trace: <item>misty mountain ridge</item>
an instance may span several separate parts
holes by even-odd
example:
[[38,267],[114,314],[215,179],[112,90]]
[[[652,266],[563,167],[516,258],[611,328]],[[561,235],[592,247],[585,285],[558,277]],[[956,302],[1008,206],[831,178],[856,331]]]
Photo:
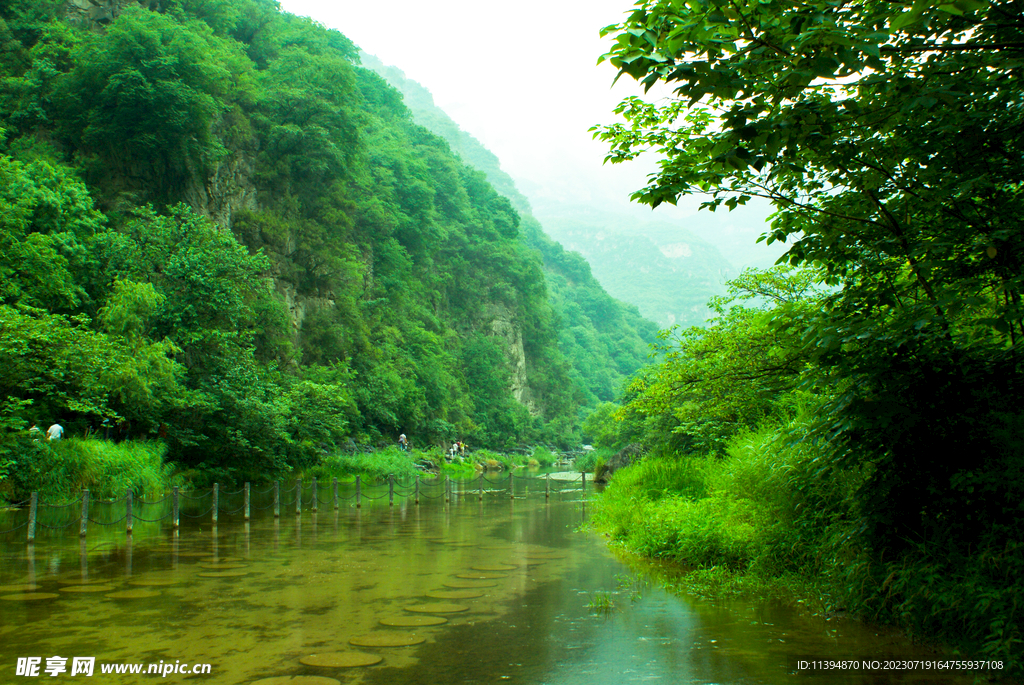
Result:
[[[712,243],[682,226],[679,219],[638,206],[621,208],[611,203],[580,203],[574,198],[553,197],[551,193],[526,182],[529,198],[519,188],[516,181],[500,167],[500,159],[437,107],[429,90],[396,67],[385,65],[373,55],[361,53],[362,65],[377,72],[402,93],[416,123],[443,137],[463,161],[483,171],[494,188],[507,197],[522,215],[536,217],[545,233],[567,250],[579,253],[590,265],[593,276],[612,297],[637,307],[641,315],[662,327],[702,325],[710,312],[705,305],[712,296],[725,294],[725,281],[736,276],[740,270]],[[711,221],[713,234],[725,240],[741,266],[770,266],[775,257],[765,257],[763,246],[755,245],[750,223],[763,225],[763,216],[744,217],[751,209],[742,207],[738,212],[701,213],[694,221],[705,226]]]

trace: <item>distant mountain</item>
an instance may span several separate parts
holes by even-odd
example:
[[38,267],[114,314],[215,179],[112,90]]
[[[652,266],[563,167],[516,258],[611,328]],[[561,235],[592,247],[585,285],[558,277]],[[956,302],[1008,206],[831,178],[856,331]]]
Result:
[[637,307],[640,314],[663,327],[674,325],[702,325],[708,313],[706,304],[711,296],[725,294],[724,282],[739,272],[716,247],[676,223],[655,220],[638,223],[634,217],[611,210],[574,204],[538,193],[533,206],[509,175],[501,169],[498,158],[473,137],[464,131],[435,105],[431,93],[419,83],[407,78],[401,70],[385,65],[373,56],[362,53],[362,63],[382,76],[400,91],[416,122],[447,140],[452,149],[465,162],[484,172],[493,187],[508,198],[522,216],[536,216],[544,232],[567,250],[577,252],[589,263],[591,274],[609,295]]
[[738,271],[715,246],[675,222],[652,220],[640,223],[630,216],[589,207],[542,201],[536,210],[551,236],[570,250],[578,251],[591,265],[594,274],[612,296],[637,306],[642,315],[664,327],[675,325],[702,325],[708,315],[707,302],[712,296],[725,294],[725,281],[736,276]]
[[593,406],[599,401],[617,400],[621,384],[647,361],[649,346],[655,339],[658,326],[643,317],[637,307],[614,299],[594,276],[586,259],[576,252],[569,251],[545,234],[545,230],[533,215],[530,202],[517,188],[513,179],[501,169],[498,158],[473,137],[464,131],[442,110],[437,108],[429,91],[396,68],[387,66],[371,55],[361,53],[361,65],[375,71],[401,92],[415,122],[446,140],[451,148],[462,160],[483,172],[492,186],[509,199],[521,216],[520,232],[527,245],[541,253],[550,294],[550,303],[561,324],[559,347],[572,366],[571,376],[583,390],[586,404]]

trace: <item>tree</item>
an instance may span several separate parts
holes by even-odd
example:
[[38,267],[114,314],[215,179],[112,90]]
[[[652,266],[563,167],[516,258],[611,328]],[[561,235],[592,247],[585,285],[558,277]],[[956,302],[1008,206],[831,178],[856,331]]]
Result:
[[[963,0],[939,4],[770,0],[694,0],[641,2],[624,23],[603,30],[618,36],[606,59],[649,89],[661,83],[673,88],[676,99],[656,106],[631,97],[617,108],[628,122],[598,129],[595,135],[611,144],[610,162],[626,161],[651,148],[663,154],[660,171],[634,199],[656,206],[691,193],[708,193],[705,208],[734,207],[754,196],[770,198],[777,209],[767,241],[789,240],[788,262],[819,264],[834,289],[817,315],[802,318],[806,342],[821,381],[836,390],[818,430],[845,464],[870,462],[874,474],[862,495],[867,526],[879,547],[903,548],[910,540],[942,535],[969,545],[992,526],[1011,525],[1020,479],[997,475],[1017,473],[1023,421],[1015,408],[1022,384],[1021,354],[1024,235],[1021,230],[1024,125],[1019,83],[1024,54],[1024,2]],[[969,462],[936,463],[932,455],[953,450],[977,456]]]

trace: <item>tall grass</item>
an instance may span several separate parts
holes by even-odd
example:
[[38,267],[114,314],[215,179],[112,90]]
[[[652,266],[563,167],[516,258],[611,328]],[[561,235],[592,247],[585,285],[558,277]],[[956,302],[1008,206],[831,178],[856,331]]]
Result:
[[425,456],[416,450],[404,452],[394,445],[384,449],[369,453],[358,453],[354,454],[340,453],[324,457],[321,462],[305,471],[302,477],[315,479],[319,481],[328,480],[336,477],[340,480],[352,479],[357,475],[364,479],[380,482],[392,476],[397,480],[413,479],[420,472],[415,465],[416,460]]
[[73,499],[86,487],[97,498],[118,498],[130,489],[137,495],[160,495],[172,485],[173,465],[163,462],[167,449],[165,444],[155,441],[126,441],[121,443],[89,438],[69,438],[59,441],[34,443],[31,448],[20,456],[18,463],[5,481],[8,492],[15,499],[22,499],[30,492],[38,492],[43,499],[53,501]]
[[[831,548],[849,532],[844,507],[853,482],[815,476],[810,466],[811,455],[797,447],[784,446],[776,440],[776,431],[769,427],[740,436],[729,445],[725,456],[653,456],[615,473],[612,483],[597,506],[596,521],[629,550],[647,556],[672,560],[697,570],[716,569],[716,574],[702,574],[719,582],[724,571],[779,577],[793,572],[820,576],[824,559],[843,556]],[[820,508],[827,501],[831,508]]]
[[739,437],[730,444],[724,457],[665,455],[647,458],[614,474],[610,485],[598,501],[594,520],[626,550],[647,557],[670,560],[690,569],[678,582],[678,588],[699,594],[751,591],[761,595],[781,590],[819,612],[846,610],[856,615],[897,625],[913,635],[946,642],[970,656],[1004,660],[1011,672],[1019,675],[1024,665],[1024,628],[1020,616],[1024,601],[1024,541],[990,536],[967,553],[939,540],[920,544],[910,552],[894,558],[871,549],[862,536],[854,493],[867,478],[868,470],[824,470],[809,447],[787,445],[776,438],[777,431],[767,427]]

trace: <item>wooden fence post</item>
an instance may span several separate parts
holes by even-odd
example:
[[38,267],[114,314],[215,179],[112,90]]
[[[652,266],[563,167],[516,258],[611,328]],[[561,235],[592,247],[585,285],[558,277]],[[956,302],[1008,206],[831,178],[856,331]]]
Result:
[[317,513],[318,509],[318,480],[314,479],[312,483],[312,511]]
[[418,475],[416,475],[415,482],[415,490],[414,503],[418,505],[420,500],[420,480]]
[[126,493],[126,533],[131,536],[133,532],[133,491],[129,488]]
[[394,479],[393,475],[389,475],[389,505],[393,507],[394,501]]
[[296,515],[301,515],[302,491],[302,483],[301,478],[296,478],[296,507],[295,511]]
[[179,513],[179,486],[174,486],[172,490],[172,524],[175,529],[179,528],[180,524]]
[[334,509],[336,512],[339,508],[338,481],[337,477],[334,477],[332,482],[333,490],[333,501]]
[[213,483],[212,500],[212,522],[215,527],[218,521],[219,497],[219,483]]
[[355,499],[357,508],[361,508],[361,477],[357,474],[355,482],[356,488]]
[[514,499],[514,485],[513,474],[514,473],[510,472],[509,477],[509,483],[510,499]]
[[37,511],[38,493],[33,491],[30,495],[30,505],[27,536],[27,542],[30,543],[34,542],[35,536]]
[[274,498],[274,517],[279,519],[280,515],[280,481],[275,479],[273,488]]
[[250,521],[250,483],[246,482],[244,485],[244,518],[246,521]]
[[89,500],[89,491],[87,488],[82,490],[82,507],[80,529],[80,536],[83,537],[87,534]]

